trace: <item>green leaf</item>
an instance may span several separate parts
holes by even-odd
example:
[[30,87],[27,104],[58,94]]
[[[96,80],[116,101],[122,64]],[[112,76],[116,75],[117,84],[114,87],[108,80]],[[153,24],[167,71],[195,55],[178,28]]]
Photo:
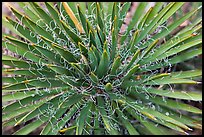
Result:
[[98,77],[93,73],[95,72],[91,72],[90,77],[90,78],[92,81],[92,82],[97,84],[99,82]]
[[142,59],[155,47],[159,41],[158,39],[156,40],[149,46],[143,51],[139,57],[138,59],[137,57],[137,60],[135,62],[140,64],[141,59]]
[[202,54],[202,49],[200,48],[197,49],[195,49],[191,51],[187,52],[181,54],[171,58],[171,59],[168,60],[168,63],[157,64],[152,66],[147,67],[140,70],[137,72],[144,72],[144,71],[146,72],[148,70],[152,70],[163,67],[168,66],[169,66],[170,63],[171,65],[179,63],[192,58],[201,54]]
[[[150,95],[148,100],[154,102],[152,103],[158,104],[162,106],[169,107],[167,108],[172,108],[178,110],[176,109],[187,111],[189,112],[201,114],[202,112],[201,110],[195,107],[181,102],[176,100],[173,100],[165,98],[165,100],[164,100],[160,97],[158,96],[152,97]],[[144,100],[146,100],[145,95],[137,93],[138,92],[131,92],[130,94],[135,97],[140,98]]]
[[92,45],[92,49],[97,59],[97,62],[100,62],[101,57],[102,53],[100,52],[103,50],[99,51],[101,50]]
[[134,46],[138,37],[139,31],[138,29],[137,31],[135,31],[132,38],[129,43],[128,48],[128,50],[129,48],[132,52],[134,48]]
[[88,34],[89,32],[86,25],[87,25],[86,22],[87,21],[85,15],[82,11],[81,7],[78,5],[77,6],[77,7],[79,15],[82,25],[87,37],[88,37]]
[[23,69],[19,70],[13,69],[5,69],[1,72],[4,74],[8,74],[19,75],[27,76],[38,77],[44,77],[51,78],[55,77],[55,74],[51,72],[43,70],[28,69],[24,69],[23,71]]
[[196,32],[198,32],[202,29],[202,25],[200,24],[197,25],[182,33],[178,33],[175,37],[184,37],[190,35],[194,36],[192,34]]
[[[50,27],[48,28],[53,28],[56,26],[50,22],[54,21],[53,20],[53,18],[42,9],[41,6],[40,7],[37,3],[33,2],[28,3],[30,4],[39,16],[43,21],[44,24],[48,26]],[[59,34],[59,29],[54,29],[53,31],[54,33],[62,38],[66,38],[62,35],[62,33]],[[48,4],[45,6],[49,8],[47,9],[52,11],[53,13],[54,11],[55,10],[51,10],[51,6],[48,6]],[[55,19],[56,20],[58,17]]]
[[92,48],[90,48],[88,52],[89,60],[91,69],[93,70],[91,71],[96,71],[96,70],[98,67],[98,61],[96,56]]
[[88,112],[91,107],[92,103],[90,102],[88,102],[86,106],[83,107],[80,113],[80,116],[78,118],[76,130],[76,135],[81,135],[83,131],[84,125],[87,118],[87,114]]
[[[153,94],[154,94],[167,97],[174,98],[182,99],[187,100],[201,101],[202,99],[202,95],[198,93],[194,92],[177,91],[161,90],[153,88],[146,88],[145,91],[146,92]],[[137,90],[137,89],[141,91],[143,90],[144,92],[144,89],[138,87],[136,90]]]
[[[94,2],[87,2],[87,5],[88,15],[94,14],[93,15],[95,14],[92,12],[94,6]],[[92,19],[92,18],[91,17],[91,19]]]
[[[152,39],[156,39],[159,38],[164,37],[174,30],[176,28],[182,23],[193,15],[197,12],[197,8],[196,10],[190,12],[186,14],[186,15],[179,19],[175,21],[171,25],[167,26],[167,28],[163,30],[159,33],[158,33],[152,37]],[[143,46],[141,47],[146,47],[147,44],[146,44]],[[148,44],[148,41],[147,42]]]
[[145,79],[144,79],[142,83],[144,83],[148,81],[150,81],[161,78],[161,79],[165,78],[169,75],[171,74],[168,73],[163,73],[149,77]]
[[53,52],[47,49],[37,45],[33,45],[34,48],[38,50],[41,54],[42,55],[44,55],[47,59],[56,63],[57,64],[63,65],[61,64],[64,64],[59,61],[61,59],[59,54]]
[[162,5],[165,3],[161,2],[156,2],[154,6],[152,11],[150,13],[147,19],[146,20],[146,24],[149,24],[150,22],[159,11],[160,9],[161,11]]
[[55,118],[52,117],[47,123],[45,127],[41,130],[40,135],[44,135],[49,134],[47,133],[51,130],[52,126],[51,124],[55,123],[57,120],[58,119],[63,115],[63,112],[64,114],[67,109],[65,107],[64,109],[60,109],[56,112],[55,117]]
[[41,120],[37,120],[25,126],[19,130],[14,133],[13,135],[26,135],[30,133],[31,132],[36,129],[49,119],[49,117],[46,117],[44,116],[39,119]]
[[125,69],[124,68],[125,71],[132,67],[132,66],[137,59],[138,61],[138,57],[141,52],[140,50],[137,50],[133,56],[131,60]]
[[152,12],[153,8],[152,6],[150,9],[149,7],[149,9],[140,21],[137,27],[140,31],[143,27],[144,29],[144,25],[146,25],[146,19],[150,16],[148,15]]
[[191,117],[184,115],[184,114],[182,115],[179,113],[172,110],[170,110],[166,108],[162,107],[161,109],[164,111],[161,113],[165,114],[168,113],[172,114],[171,117],[178,121],[183,123],[191,127],[199,129],[202,129],[202,125],[201,122],[197,121],[199,120],[194,119]]
[[110,52],[107,41],[106,40],[103,44],[103,51],[106,50],[109,58],[110,56]]
[[[118,38],[118,34],[120,30],[131,4],[130,2],[101,3],[57,2],[57,5],[51,2],[47,2],[40,4],[36,2],[28,4],[23,2],[18,5],[25,11],[25,15],[12,8],[11,9],[17,20],[13,20],[9,18],[3,19],[4,26],[9,26],[13,32],[20,36],[18,39],[10,34],[3,33],[4,37],[2,43],[3,47],[10,52],[14,53],[14,57],[10,56],[2,56],[3,67],[2,72],[3,77],[2,90],[3,95],[2,100],[4,104],[2,107],[2,126],[14,126],[32,121],[34,123],[27,124],[13,134],[28,134],[35,130],[43,125],[41,134],[55,135],[60,134],[100,134],[121,134],[124,132],[130,134],[187,134],[187,130],[198,129],[202,129],[201,118],[202,110],[179,100],[202,101],[202,93],[195,91],[178,91],[174,89],[161,89],[162,85],[169,84],[198,84],[202,75],[202,70],[173,72],[171,73],[159,73],[153,74],[154,70],[163,68],[165,69],[202,54],[201,43],[202,45],[202,18],[195,19],[200,8],[196,8],[184,15],[180,15],[181,9],[180,9],[184,2],[162,3],[155,3],[155,6],[149,8],[150,4],[145,2],[140,2],[124,34]],[[192,23],[178,32],[173,36],[174,30],[186,20],[191,20]],[[99,96],[103,91],[97,89],[104,89],[109,98]],[[124,91],[124,95],[119,92],[111,93],[112,90]],[[173,16],[174,21],[167,22]],[[134,103],[140,99],[142,103]],[[49,113],[53,108],[55,113]],[[178,14],[178,20],[174,18]],[[83,90],[79,95],[79,89]],[[151,106],[159,107],[154,109]],[[11,101],[8,105],[6,101]],[[79,117],[75,117],[79,112]],[[191,115],[196,115],[194,119]],[[158,29],[159,33],[154,31]],[[118,127],[123,129],[119,131]],[[187,113],[191,113],[188,117]]]
[[80,33],[84,33],[84,31],[80,23],[76,17],[72,10],[66,2],[62,2],[62,4],[66,12],[70,18],[73,22],[75,26],[78,30]]
[[98,47],[98,45],[96,43],[97,37],[95,36],[95,32],[89,23],[87,19],[86,21],[88,30],[89,30],[89,35],[90,43],[89,44],[90,46],[93,45],[96,47]]
[[[20,13],[15,9],[12,7],[10,7],[10,9],[18,19],[18,20],[22,22],[22,24],[27,25],[25,26],[29,26],[28,22],[26,20],[24,15],[21,14],[23,13]],[[31,27],[30,29],[33,31]]]
[[49,68],[59,74],[64,74],[68,76],[72,76],[73,74],[73,72],[72,71],[67,69],[67,68],[56,66],[58,65],[53,65],[49,64],[47,65],[48,67]]
[[[84,12],[84,4],[83,6],[82,2],[67,2],[67,3],[72,10],[75,15],[77,12],[77,6],[79,5],[83,10]],[[78,17],[77,15],[76,17]]]
[[[12,111],[22,106],[23,106],[27,105],[31,103],[32,106],[32,103],[30,102],[33,102],[39,99],[42,99],[47,96],[53,95],[59,92],[64,92],[64,90],[68,90],[68,88],[66,87],[59,87],[61,88],[57,88],[53,90],[47,90],[49,91],[43,90],[39,90],[38,92],[34,91],[28,91],[30,92],[34,94],[35,94],[35,96],[27,97],[23,99],[16,102],[14,102],[4,106],[2,109],[3,114],[4,113],[8,113],[6,112]],[[17,91],[16,93],[18,93]]]
[[[33,34],[33,32],[23,27],[23,26],[9,18],[10,17],[6,17],[6,18],[11,25],[16,29],[14,30],[17,30],[21,35],[22,36],[30,41],[34,42],[32,43],[37,43],[37,38],[36,37],[32,37],[31,34]],[[34,35],[36,35],[35,32]]]
[[4,102],[16,100],[20,100],[27,97],[32,96],[34,95],[34,91],[29,91],[28,93],[22,92],[18,92],[10,94],[3,95],[2,98],[2,102]]
[[[97,24],[97,31],[96,29],[97,35],[95,35],[96,37],[96,41],[98,44],[97,43],[97,48],[101,49],[103,44],[104,46],[106,42],[106,40],[105,36],[104,31],[103,32]],[[107,44],[106,43],[106,45],[107,45]]]
[[143,83],[146,85],[156,85],[171,84],[198,84],[199,82],[192,80],[187,79],[175,78],[160,78],[162,79],[151,80],[147,82]]
[[130,23],[129,24],[125,34],[121,37],[120,42],[122,45],[126,39],[128,35],[124,35],[127,34],[129,34],[130,30],[134,28],[134,27],[140,19],[142,16],[147,4],[146,2],[141,2],[138,6],[134,14]]
[[[67,15],[67,14],[65,11],[64,5],[63,7],[62,2],[57,2],[57,6],[59,7],[59,11],[58,9],[60,16],[61,16],[63,20],[65,20],[67,24],[71,26],[73,29],[77,29],[74,23],[70,17],[71,16]],[[72,6],[70,5],[70,7],[74,7]],[[75,3],[72,4],[75,5]],[[73,31],[76,32],[76,31],[77,30]]]
[[[50,4],[48,3],[50,2],[45,2],[45,4],[52,18],[60,28],[61,29],[63,29],[61,22],[60,23],[60,18],[59,18],[60,16],[59,12]],[[60,30],[58,29],[53,30],[57,33],[54,34],[57,34],[60,38],[67,39],[63,33],[60,33]]]
[[131,123],[130,123],[128,119],[127,120],[123,112],[117,108],[116,109],[116,104],[114,103],[113,105],[116,111],[116,112],[119,116],[119,117],[122,122],[124,127],[126,127],[126,128],[128,131],[130,135],[139,135],[139,134]]
[[87,131],[92,130],[94,129],[92,121],[93,120],[92,113],[94,110],[94,106],[92,102],[92,105],[90,109],[90,111],[88,111],[86,121],[85,127],[86,127],[86,132],[85,129],[83,133],[86,135],[90,135],[89,131],[88,133]]
[[2,91],[5,92],[18,91],[27,90],[31,90],[29,89],[35,87],[31,85],[28,85],[26,84],[27,80],[25,81],[20,83],[10,84],[12,85],[7,85],[2,87]]
[[14,38],[13,38],[6,36],[5,35],[5,39],[9,40],[11,42],[20,48],[22,48],[28,51],[30,51],[36,54],[41,54],[36,50],[35,50],[33,46],[24,42],[21,41]]
[[29,7],[31,6],[27,4],[29,3],[19,2],[18,4],[21,9],[23,9],[24,13],[28,16],[33,20],[39,20],[39,17],[37,16],[35,11],[33,11],[31,7]]
[[96,73],[99,78],[101,78],[107,73],[109,66],[109,59],[108,54],[106,50],[105,49],[103,53],[98,67]]
[[[105,31],[103,18],[102,15],[103,17],[102,11],[103,13],[103,9],[101,9],[101,7],[99,6],[101,6],[99,2],[97,2],[95,3],[96,9],[96,19],[99,26],[102,31],[104,32],[104,29]],[[105,34],[106,33],[104,33],[104,34]]]
[[181,62],[182,62],[189,59],[194,57],[195,56],[202,54],[202,49],[200,48],[196,48],[198,49],[195,49],[191,51],[184,53],[180,55],[178,55],[173,58],[171,58],[170,62],[171,64],[175,64]]
[[[184,41],[184,43],[188,43],[192,41],[196,41],[202,38],[202,35],[197,34],[194,36],[194,33],[190,34],[194,37],[192,37],[191,38]],[[200,27],[199,29],[201,29]],[[188,32],[187,31],[187,33],[188,33]]]
[[77,46],[79,42],[82,43],[82,39],[75,33],[71,30],[70,26],[68,26],[63,22],[65,21],[60,20],[61,23],[64,29],[71,40],[73,42],[74,42]]
[[111,59],[113,60],[115,57],[117,45],[117,35],[114,34],[114,29],[113,27],[111,34],[112,32],[112,41],[111,54]]
[[[154,26],[158,26],[159,25],[158,21],[159,23],[159,19],[160,21],[164,15],[165,17],[166,13],[167,15],[169,10],[170,9],[176,4],[174,3],[169,3],[166,7],[162,9],[152,21],[147,27],[144,27],[144,29],[140,34],[140,35],[137,40],[137,43],[134,44],[138,44],[149,32]],[[166,21],[165,19],[164,21]]]
[[[108,5],[103,7],[106,7],[107,10],[104,11],[107,12],[107,15],[110,15],[112,14],[114,2],[107,2],[109,3],[104,3],[104,5]],[[108,17],[110,18],[112,16]],[[108,19],[108,20],[109,20],[110,19]]]
[[100,124],[98,120],[99,116],[99,113],[98,108],[97,110],[95,105],[94,109],[95,107],[94,112],[95,110],[94,123],[94,134],[96,135],[100,135],[101,134],[101,130],[99,130],[99,124]]
[[179,35],[186,32],[187,31],[191,30],[193,28],[197,25],[201,23],[202,21],[202,17],[197,18],[194,22],[193,20],[192,24],[190,24],[176,34],[177,35]]
[[[78,109],[76,105],[78,104],[77,102],[77,104],[70,108],[70,109],[65,115],[58,123],[57,125],[54,125],[54,129],[56,130],[53,131],[51,130],[47,133],[50,134],[56,135],[60,129],[62,129],[64,125],[65,125],[67,121],[71,119],[71,118],[75,113],[77,110]],[[79,106],[81,106],[80,104]]]
[[15,121],[15,119],[12,119],[8,120],[5,122],[2,121],[2,126],[6,127],[7,126],[11,126],[15,125],[16,121],[17,119],[18,121],[18,118],[20,118],[24,116],[24,114],[21,114],[18,116],[17,117]]
[[2,83],[9,83],[13,84],[14,83],[19,83],[25,80],[26,80],[26,78],[20,77],[2,77]]
[[86,73],[79,65],[80,64],[74,63],[70,63],[71,65],[81,77],[85,77]]
[[[57,108],[69,108],[73,105],[78,103],[83,99],[84,95],[80,94],[76,94],[76,93],[72,95],[67,97],[64,101],[65,102],[63,102],[57,106],[59,107]],[[76,92],[74,91],[68,90],[70,91],[68,92]]]
[[[112,11],[111,20],[113,23],[113,20],[115,25],[118,24],[119,13],[120,3],[121,2],[114,2],[113,5]],[[117,27],[116,32],[118,32],[117,28],[118,29]],[[112,26],[111,29],[113,26],[112,24]],[[115,21],[114,22],[114,20],[115,20]]]
[[202,76],[202,71],[200,70],[189,70],[191,71],[186,71],[174,72],[170,73],[170,75],[166,77],[179,78],[190,78],[195,77]]
[[54,79],[45,79],[41,78],[43,79],[41,80],[36,79],[38,80],[32,80],[28,82],[28,85],[31,85],[37,88],[47,88],[45,87],[49,88],[58,87],[62,87],[67,86],[67,85],[58,80]]
[[52,42],[54,39],[50,33],[49,33],[41,27],[35,23],[30,19],[26,16],[25,17],[26,20],[30,26],[31,28],[32,26],[32,29],[38,33],[38,34],[47,38],[51,40]]
[[17,54],[27,58],[27,59],[31,59],[30,60],[39,64],[42,63],[46,63],[46,61],[42,58],[41,58],[35,54],[34,54],[30,51],[26,50],[22,48],[9,43],[4,42],[3,41],[2,46],[8,49],[13,52],[17,53]]
[[[21,33],[19,33],[11,23],[10,24],[8,18],[7,20],[8,16],[7,18],[6,16],[2,14],[2,25],[7,28],[14,33],[22,37],[23,37]],[[3,34],[3,32],[1,33]],[[4,35],[2,35],[2,36],[3,36]]]
[[[37,111],[37,114],[36,111],[31,111],[32,112],[27,113],[29,114],[19,116],[18,118],[14,119],[13,119],[10,121],[4,124],[7,125],[11,125],[12,123],[16,125],[17,125],[21,122],[22,122],[23,119],[25,123],[27,121],[31,119],[32,119],[37,116],[38,113],[39,115],[39,111]],[[32,108],[32,110],[37,108],[39,109],[37,110],[41,109],[41,111],[47,108],[44,108],[47,106],[43,106],[39,108],[38,107],[40,106],[34,106],[34,108],[31,107],[31,110]],[[46,98],[44,101],[44,103],[50,100],[52,98]],[[56,100],[54,101],[53,99],[53,105],[56,104]],[[27,107],[30,107],[30,106],[31,105],[27,105]],[[14,114],[17,114],[15,112],[17,111],[14,111]],[[34,105],[32,104],[31,104],[32,107]],[[40,95],[41,97],[43,96],[41,95]],[[45,112],[44,115],[46,115]],[[18,121],[17,123],[15,122]],[[23,107],[22,109],[24,109]]]
[[20,60],[16,58],[8,55],[2,55],[2,60],[6,60],[7,62],[7,60],[12,61],[18,61]]
[[129,8],[130,10],[131,2],[125,2],[124,4],[123,2],[122,8],[121,6],[119,13],[120,11],[120,18],[118,22],[118,28],[120,29],[128,12]]
[[137,115],[139,114],[133,113],[132,114],[131,109],[127,108],[126,110],[134,117],[142,123],[140,124],[143,124],[147,130],[148,130],[154,135],[161,135],[166,134],[164,132],[157,127],[156,127],[154,123],[150,121],[149,120],[145,121],[140,117],[142,116]]
[[65,83],[70,86],[74,86],[78,87],[82,86],[82,83],[80,81],[76,80],[77,79],[70,76],[57,76],[57,78],[58,78]]
[[40,6],[35,2],[29,2],[29,3],[39,16],[42,20],[43,18],[43,23],[44,21],[47,25],[48,24],[53,20],[50,16],[51,15],[49,15],[43,10],[41,6]]
[[29,112],[19,120],[17,121],[15,125],[17,125],[24,121],[28,121],[28,120],[37,116],[40,114],[42,115],[43,114],[46,116],[48,117],[53,115],[48,113],[46,114],[43,113],[46,113],[46,108],[47,110],[50,106],[50,103],[44,103],[47,102],[52,102],[52,107],[55,108],[59,102],[59,98],[61,97],[59,93],[58,95],[54,96],[49,99],[45,99],[45,101],[42,105],[41,103],[40,106],[35,107]]
[[139,110],[140,113],[146,116],[150,119],[156,121],[159,119],[162,119],[166,121],[176,125],[185,129],[189,130],[191,129],[184,124],[170,117],[163,114],[158,111],[152,110],[154,109],[146,108],[144,110],[144,106],[143,106],[139,104],[135,105],[130,103],[132,102],[129,101],[134,101],[134,100],[127,97],[126,100],[125,100],[120,101],[119,99],[120,103],[126,104],[134,109]]
[[128,71],[124,77],[122,78],[125,80],[129,79],[139,68],[140,65],[138,65],[140,64],[136,65]]
[[110,74],[112,75],[116,75],[117,74],[117,70],[118,70],[121,64],[121,58],[122,57],[118,56],[114,59],[114,62],[113,62]]
[[171,56],[183,51],[198,45],[199,44],[203,43],[202,42],[202,40],[201,39],[197,39],[199,40],[192,41],[182,45],[176,47],[169,50],[164,54],[157,57],[157,60],[163,59],[167,57]]
[[65,49],[54,44],[52,44],[52,48],[58,52],[63,58],[69,62],[77,62],[77,60],[75,56],[69,51]]
[[97,98],[98,102],[99,109],[98,107],[98,109],[102,118],[103,122],[105,125],[105,127],[107,131],[108,132],[112,135],[117,135],[118,134],[116,130],[111,127],[110,124],[111,121],[108,119],[107,114],[105,110],[104,102],[102,98],[98,96]]
[[20,61],[7,60],[3,60],[2,58],[2,62],[5,66],[6,65],[16,68],[14,67],[21,68],[33,68],[37,69],[37,66],[33,64],[29,63],[28,63],[24,61],[18,60]]
[[14,111],[7,113],[9,114],[4,114],[2,117],[2,121],[8,120],[13,118],[21,114],[25,114],[26,112],[30,112],[31,111],[35,108],[38,107],[44,103],[45,103],[45,100],[43,100],[37,103],[32,105],[33,106],[28,106],[21,108],[18,109]]
[[152,33],[156,28],[158,26],[165,22],[168,18],[169,20],[169,16],[170,18],[177,10],[178,12],[178,9],[185,3],[183,2],[175,2],[173,6],[166,12],[167,13],[163,15],[165,16],[161,16],[163,17],[159,20],[158,21],[158,22],[154,27],[149,33]]

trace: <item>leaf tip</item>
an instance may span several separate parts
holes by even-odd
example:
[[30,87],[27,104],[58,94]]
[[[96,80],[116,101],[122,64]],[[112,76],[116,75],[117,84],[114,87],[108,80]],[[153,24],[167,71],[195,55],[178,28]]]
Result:
[[14,127],[18,125],[19,125],[20,122],[18,122],[14,124]]
[[202,8],[202,5],[198,7],[198,10]]

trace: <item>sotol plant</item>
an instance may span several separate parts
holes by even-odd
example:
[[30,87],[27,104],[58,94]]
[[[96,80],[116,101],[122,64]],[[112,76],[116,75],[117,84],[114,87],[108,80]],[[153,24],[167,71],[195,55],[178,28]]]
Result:
[[90,2],[77,4],[73,2],[60,2],[58,3],[45,3],[40,6],[38,3],[18,3],[25,13],[21,13],[11,6],[10,8],[17,19],[12,19],[8,17],[3,18],[4,25],[10,28],[12,32],[17,34],[16,37],[7,34],[3,34],[3,47],[12,52],[14,56],[8,55],[3,55],[2,60],[4,65],[11,66],[2,69],[4,76],[2,89],[3,93],[2,100],[4,104],[9,101],[7,104],[2,107],[2,115],[3,126],[14,126],[23,125],[13,134],[29,134],[40,126],[42,127],[41,134],[137,134],[186,134],[194,129],[201,129],[201,110],[186,103],[184,100],[193,101],[202,101],[202,97],[199,92],[191,91],[180,91],[173,88],[173,84],[198,84],[197,80],[201,77],[201,70],[194,70],[171,72],[173,66],[176,64],[202,54],[201,44],[202,42],[201,23],[203,18],[199,18],[177,33],[173,35],[170,33],[186,20],[193,16],[200,8],[191,11],[177,20],[170,24],[166,21],[171,18],[184,3],[182,2],[168,3],[158,2],[152,7],[148,9],[148,3],[144,2],[139,4],[130,22],[124,32],[120,31],[127,13],[131,5],[131,2],[100,3]]

